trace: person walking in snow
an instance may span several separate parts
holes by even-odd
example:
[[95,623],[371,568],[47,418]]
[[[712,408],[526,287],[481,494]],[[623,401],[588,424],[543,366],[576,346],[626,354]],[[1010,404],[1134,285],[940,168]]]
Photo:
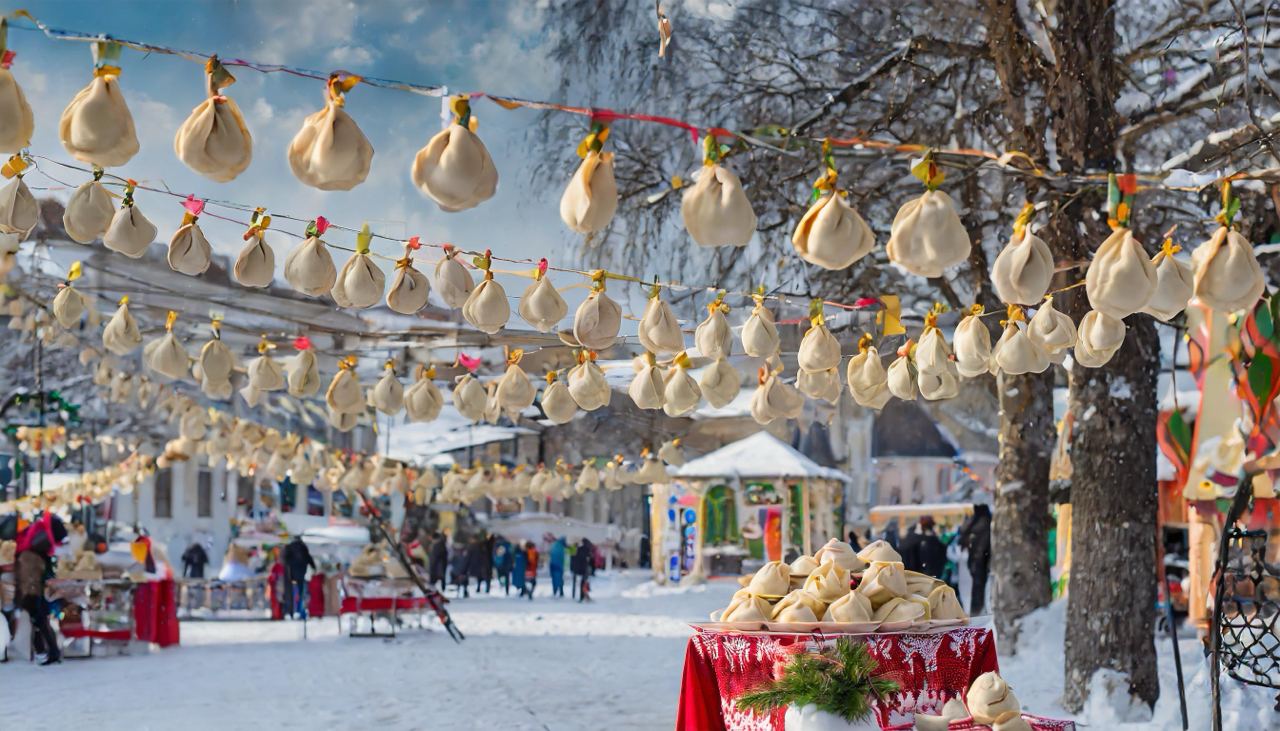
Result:
[[510,546],[510,551],[511,573],[510,571],[511,582],[518,591],[518,596],[523,597],[525,592],[525,575],[527,564],[527,555],[525,550],[518,542]]
[[487,541],[479,536],[474,536],[467,547],[466,558],[466,571],[469,578],[476,580],[476,591],[478,595],[483,585],[487,594],[491,579],[492,569],[492,560]]
[[442,593],[446,588],[446,574],[448,566],[448,555],[447,536],[442,532],[432,535],[428,555],[428,570],[430,583],[433,587],[438,585]]
[[539,561],[539,552],[532,541],[527,541],[525,545],[524,551],[526,558],[526,563],[524,573],[524,579],[525,585],[522,591],[522,595],[526,596],[531,601],[533,597],[536,584],[537,573]]
[[563,583],[567,545],[565,537],[560,537],[555,540],[550,548],[548,566],[553,592],[553,597],[564,597]]
[[589,601],[590,577],[595,571],[595,548],[591,541],[584,537],[581,541],[574,555],[574,565],[576,596],[579,602]]
[[913,527],[902,541],[899,551],[903,558],[905,568],[940,579],[946,566],[946,547],[936,533],[934,519],[928,515],[920,517],[918,524]]
[[971,616],[980,616],[985,608],[986,583],[988,578],[991,550],[991,515],[989,506],[979,503],[974,506],[974,513],[961,528],[958,538],[961,547],[968,551],[968,567],[972,580],[972,586],[969,612]]
[[293,608],[290,614],[306,619],[306,602],[305,598],[307,586],[306,577],[308,567],[313,571],[317,570],[316,564],[305,543],[300,536],[295,536],[283,551],[283,560],[288,580],[292,588],[291,604]]
[[197,541],[193,541],[189,547],[185,550],[181,557],[183,565],[183,578],[204,578],[204,567],[210,562],[208,554],[203,546]]
[[469,597],[467,550],[466,546],[460,542],[454,544],[451,556],[449,560],[450,576],[450,584],[455,587],[455,596]]
[[493,564],[505,595],[509,595],[512,577],[513,561],[514,557],[511,544],[504,537],[498,536],[494,539]]

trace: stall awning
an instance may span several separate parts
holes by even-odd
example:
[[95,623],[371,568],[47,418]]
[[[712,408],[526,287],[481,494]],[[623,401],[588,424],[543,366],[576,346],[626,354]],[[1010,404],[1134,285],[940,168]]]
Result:
[[674,473],[676,477],[695,478],[734,477],[750,479],[755,478],[781,478],[786,477],[827,479],[848,481],[848,476],[837,470],[821,466],[794,448],[766,432],[760,432],[686,463]]

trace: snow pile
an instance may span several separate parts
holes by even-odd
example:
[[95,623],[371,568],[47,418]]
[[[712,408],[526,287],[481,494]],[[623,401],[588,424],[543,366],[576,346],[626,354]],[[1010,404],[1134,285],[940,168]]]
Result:
[[[1073,718],[1061,705],[1064,671],[1063,645],[1066,622],[1066,600],[1060,600],[1024,618],[1016,655],[1002,647],[1000,658],[1001,673],[1014,689],[1027,712],[1058,718]],[[1109,731],[1162,731],[1182,728],[1173,652],[1167,634],[1161,634],[1155,638],[1161,694],[1153,710],[1129,696],[1126,676],[1115,671],[1100,670],[1091,678],[1089,699],[1083,712],[1075,717],[1081,728],[1105,729]],[[1223,727],[1227,729],[1260,729],[1275,727],[1274,694],[1265,689],[1245,685],[1224,675],[1222,682]],[[1211,724],[1210,666],[1201,642],[1192,633],[1179,637],[1191,731],[1209,731]]]

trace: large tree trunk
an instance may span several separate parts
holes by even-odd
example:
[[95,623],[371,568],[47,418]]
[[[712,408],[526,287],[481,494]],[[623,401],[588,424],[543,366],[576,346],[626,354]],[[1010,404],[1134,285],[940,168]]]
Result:
[[[1114,670],[1126,677],[1132,694],[1152,706],[1159,695],[1154,642],[1156,499],[1155,459],[1156,377],[1159,367],[1159,343],[1151,317],[1139,314],[1128,318],[1126,343],[1106,366],[1096,369],[1072,367],[1069,406],[1075,418],[1071,449],[1072,557],[1066,632],[1064,706],[1078,712],[1088,698],[1091,680],[1099,670]],[[1120,84],[1113,0],[1062,0],[1056,7],[1056,26],[1049,31],[1056,62],[1044,80],[1058,153],[1065,172],[1113,168],[1119,118],[1114,107]],[[1084,260],[1106,235],[1100,191],[1061,202],[1050,225],[1062,239],[1077,242],[1073,258]],[[1068,310],[1079,317],[1088,305],[1082,289],[1075,289]]]
[[[1043,373],[1001,377],[997,384],[1000,406],[1000,445],[992,528],[992,609],[1005,651],[1016,651],[1020,618],[1052,601],[1048,559],[1049,462],[1054,441],[1053,406],[1053,369]],[[1041,65],[1039,52],[1022,31],[1015,0],[986,0],[987,46],[1001,84],[1004,114],[1010,127],[1007,148],[1023,150],[1040,161],[1045,157],[1044,133],[1045,117],[1041,107],[1026,105],[1029,81]],[[1034,184],[1028,186],[1028,199],[1038,194]]]
[[1051,601],[1048,555],[1049,467],[1054,431],[1053,414],[1053,373],[1051,369],[1043,373],[1001,377],[998,382],[1001,420],[999,463],[996,474],[996,488],[991,537],[992,607],[1003,650],[1015,652],[1021,618]]

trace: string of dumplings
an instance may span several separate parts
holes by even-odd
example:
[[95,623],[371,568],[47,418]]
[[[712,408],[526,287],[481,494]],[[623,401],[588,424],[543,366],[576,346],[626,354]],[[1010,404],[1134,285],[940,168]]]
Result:
[[[668,116],[637,112],[619,111],[580,104],[565,104],[472,90],[458,95],[468,99],[485,98],[505,109],[525,108],[584,116],[595,122],[621,120],[667,126],[687,132],[696,142],[700,136],[731,138],[740,144],[783,154],[792,152],[760,138],[774,136],[815,146],[827,142],[835,147],[888,156],[919,155],[930,149],[940,156],[977,159],[995,163],[1000,171],[1027,177],[1086,185],[1106,184],[1106,174],[1070,174],[1044,169],[1025,153],[1015,150],[1000,152],[970,148],[941,149],[915,143],[900,143],[857,136],[841,138],[806,136],[779,124],[759,124],[750,132],[735,131],[703,123],[693,123]],[[219,58],[223,66],[249,69],[265,74],[281,73],[310,80],[327,81],[337,74],[351,77],[368,86],[434,98],[450,96],[448,85],[383,78],[344,71],[327,72],[281,63],[270,63],[239,58]],[[203,65],[218,54],[178,48],[148,41],[125,39],[113,35],[50,27],[26,11],[17,11],[8,17],[30,22],[33,27],[15,24],[14,29],[40,32],[48,40],[95,43],[112,43],[148,54],[167,55]],[[1198,188],[1165,185],[1161,182],[1169,173],[1148,172],[1140,174],[1145,186],[1193,192]]]

